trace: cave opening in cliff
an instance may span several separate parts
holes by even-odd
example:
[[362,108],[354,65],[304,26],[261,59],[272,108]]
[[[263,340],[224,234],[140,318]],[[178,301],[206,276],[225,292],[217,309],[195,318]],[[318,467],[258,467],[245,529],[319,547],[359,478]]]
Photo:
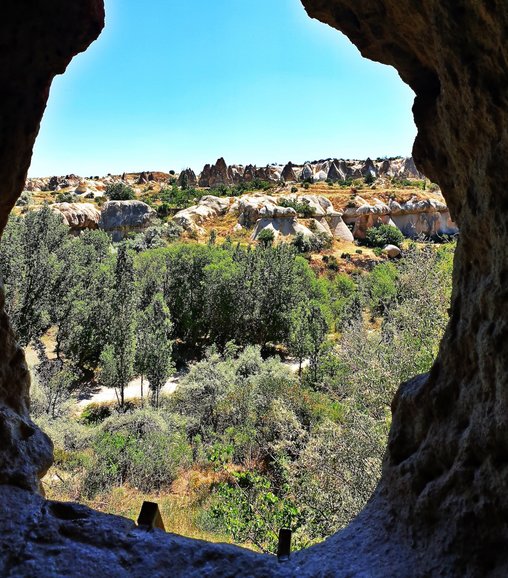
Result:
[[[20,229],[6,229],[2,245],[2,266],[9,249],[18,260],[11,265],[34,283],[52,278],[50,306],[34,320],[12,300],[8,280],[6,307],[22,341],[36,343],[32,353],[40,358],[37,380],[47,382],[31,405],[38,424],[53,433],[56,463],[46,480],[49,498],[84,499],[94,506],[112,505],[130,518],[140,496],[154,491],[175,532],[208,538],[229,530],[235,541],[273,552],[280,525],[292,526],[297,548],[325,537],[348,523],[372,496],[362,514],[325,544],[296,555],[286,568],[273,565],[273,559],[222,546],[203,545],[159,533],[143,534],[144,545],[160,561],[181,552],[197,566],[210,563],[218,574],[225,560],[265,573],[314,575],[319,565],[331,573],[368,571],[380,563],[382,575],[409,573],[416,558],[428,574],[441,565],[450,576],[459,568],[485,569],[485,553],[493,550],[497,498],[489,498],[503,448],[502,403],[493,404],[493,384],[503,385],[504,361],[496,348],[505,325],[498,289],[505,276],[502,209],[491,215],[495,233],[478,229],[477,215],[500,208],[501,188],[478,163],[501,159],[506,144],[501,134],[493,147],[492,124],[477,121],[498,99],[480,99],[471,83],[459,87],[453,80],[464,65],[459,24],[439,35],[440,22],[454,23],[459,15],[472,30],[478,20],[491,26],[488,13],[459,14],[444,7],[421,7],[408,32],[406,12],[369,3],[329,10],[329,3],[306,1],[311,14],[346,32],[367,56],[394,65],[417,94],[415,116],[420,132],[414,148],[416,164],[409,158],[364,159],[361,163],[333,157],[313,162],[228,165],[221,159],[198,174],[184,169],[125,171],[99,178],[37,179],[49,190],[27,191],[66,204],[82,194],[93,208],[56,207],[67,227],[98,229],[68,238],[51,210],[30,211],[28,194],[18,206]],[[64,546],[53,554],[64,564],[78,539],[83,557],[90,561],[99,548],[130,569],[140,562],[140,532],[126,520],[107,518],[75,504],[65,507],[22,492],[37,489],[38,479],[52,461],[50,444],[28,417],[28,378],[22,355],[3,316],[5,355],[10,361],[0,381],[6,436],[11,436],[1,473],[11,503],[29,517],[31,506]],[[100,3],[89,0],[87,9],[61,6],[71,23],[68,56],[58,47],[41,67],[48,88],[54,74],[62,71],[73,53],[84,49],[101,27]],[[17,179],[10,178],[3,220],[21,190],[47,92],[34,89],[21,130],[12,119],[13,151],[19,154]],[[449,245],[419,248],[397,235],[453,236],[458,230],[434,181],[439,181],[462,232],[456,259],[451,319],[441,345],[431,338],[447,326],[452,252]],[[71,424],[61,422],[77,380],[94,374],[87,402],[104,386],[117,383],[119,415],[100,397]],[[142,377],[136,389],[159,383],[154,398],[140,408],[124,395],[136,370]],[[179,379],[169,400],[159,396],[167,375],[191,360],[190,371]],[[35,529],[34,548],[44,553],[44,532]],[[9,553],[9,568],[27,567],[20,548],[17,562]],[[438,78],[442,91],[428,90],[421,79]],[[126,243],[111,250],[103,231]],[[481,529],[481,544],[468,536],[477,523]],[[379,487],[377,481],[389,428],[390,434]],[[188,516],[177,516],[191,500],[192,528]],[[459,143],[457,136],[466,116],[470,122]],[[171,348],[172,367],[159,358]],[[148,363],[161,370],[148,380]],[[135,356],[136,345],[143,344],[145,357]],[[118,208],[129,206],[127,223]],[[387,408],[400,382],[392,407],[392,420]],[[164,489],[177,499],[164,502]],[[80,361],[79,375],[68,361]],[[48,485],[58,480],[63,494]],[[289,229],[290,243],[279,242]],[[490,568],[502,564],[492,555]],[[87,524],[100,529],[92,537]],[[335,551],[347,552],[338,563]],[[485,414],[499,417],[485,424]],[[172,487],[164,488],[170,472]],[[112,478],[120,489],[107,485]]]

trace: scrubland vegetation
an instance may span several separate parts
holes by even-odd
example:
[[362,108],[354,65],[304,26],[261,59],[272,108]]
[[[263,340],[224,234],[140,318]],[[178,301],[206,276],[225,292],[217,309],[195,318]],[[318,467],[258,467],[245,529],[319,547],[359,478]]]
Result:
[[[279,527],[292,527],[296,549],[318,542],[346,524],[363,506],[376,486],[390,423],[390,402],[399,383],[430,368],[446,323],[450,293],[453,245],[408,245],[399,261],[378,263],[369,271],[340,274],[331,259],[319,276],[295,245],[274,245],[270,239],[253,247],[218,241],[212,236],[208,244],[182,243],[171,233],[149,232],[115,246],[104,232],[92,231],[73,237],[47,207],[10,220],[0,247],[0,267],[5,280],[6,307],[23,345],[33,344],[38,352],[32,403],[33,416],[55,441],[55,465],[44,480],[48,497],[82,500],[111,512],[134,516],[146,495],[161,503],[167,529],[207,539],[228,540],[273,553]],[[117,388],[118,403],[78,407],[75,399],[100,386]],[[124,386],[136,375],[144,375],[151,395],[134,402],[123,399]],[[173,395],[160,395],[161,387],[176,368],[187,371]],[[282,361],[288,356],[296,361],[296,372]],[[45,345],[49,331],[53,347]]]

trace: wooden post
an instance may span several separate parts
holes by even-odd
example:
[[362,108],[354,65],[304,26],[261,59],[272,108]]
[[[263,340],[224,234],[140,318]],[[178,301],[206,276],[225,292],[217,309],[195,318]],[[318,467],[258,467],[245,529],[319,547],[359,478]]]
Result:
[[164,523],[163,522],[158,505],[153,502],[144,501],[137,521],[138,526],[144,529],[151,530],[157,528],[165,531]]
[[283,562],[289,560],[291,551],[291,544],[292,530],[284,528],[279,531],[279,538],[277,554],[278,560],[279,562]]

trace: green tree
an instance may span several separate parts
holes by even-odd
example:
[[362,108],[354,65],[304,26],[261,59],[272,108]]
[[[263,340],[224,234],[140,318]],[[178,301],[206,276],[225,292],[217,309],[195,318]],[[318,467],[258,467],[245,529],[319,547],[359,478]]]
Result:
[[138,324],[138,341],[137,354],[141,360],[141,364],[145,371],[152,391],[152,401],[154,406],[158,408],[160,391],[174,370],[174,365],[172,361],[172,348],[173,344],[171,337],[173,326],[171,322],[169,309],[164,300],[162,293],[157,293],[146,310],[142,312]]
[[398,246],[404,241],[404,237],[401,231],[395,226],[386,224],[382,224],[377,227],[373,227],[367,230],[366,234],[365,243],[367,246],[374,247],[379,247],[383,248],[387,245],[392,244]]
[[51,311],[56,284],[63,264],[59,258],[61,250],[68,237],[68,229],[57,214],[53,212],[49,206],[45,205],[38,211],[28,212],[24,217],[16,217],[10,220],[3,236],[0,248],[0,269],[5,283],[6,295],[6,310],[17,333],[20,345],[27,345],[33,338],[41,335],[51,325]]
[[135,311],[137,298],[135,289],[133,260],[123,243],[119,248],[114,268],[114,277],[112,290],[110,294],[111,300],[111,324],[109,332],[109,342],[107,371],[110,387],[113,376],[116,380],[114,387],[119,389],[119,401],[121,409],[125,406],[124,391],[133,375],[136,345],[136,318]]
[[133,189],[129,186],[122,183],[117,183],[109,185],[106,189],[105,194],[110,200],[131,200],[135,199],[135,193]]

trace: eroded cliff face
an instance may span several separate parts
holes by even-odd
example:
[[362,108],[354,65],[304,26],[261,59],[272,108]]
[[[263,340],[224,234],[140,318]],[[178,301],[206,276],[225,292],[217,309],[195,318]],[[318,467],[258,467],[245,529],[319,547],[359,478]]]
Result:
[[[104,19],[103,0],[81,0],[73,2],[66,0],[53,0],[49,2],[27,0],[23,2],[14,2],[2,7],[0,22],[0,35],[2,47],[0,51],[0,171],[0,233],[3,229],[9,214],[24,185],[31,158],[33,146],[49,94],[50,85],[55,75],[63,72],[74,55],[86,49],[101,31]],[[52,461],[52,446],[50,440],[31,423],[29,417],[29,390],[30,380],[23,352],[17,345],[4,308],[3,292],[0,288],[0,483],[11,483],[35,491],[39,486],[38,479],[46,472]]]
[[414,114],[419,133],[412,152],[419,169],[440,185],[461,234],[456,256],[450,323],[437,360],[429,375],[414,379],[401,387],[393,403],[393,424],[380,487],[368,510],[383,509],[386,513],[387,541],[400,532],[415,550],[441,561],[441,572],[483,575],[490,571],[507,572],[507,543],[508,421],[508,321],[507,280],[508,171],[503,163],[508,153],[508,44],[508,9],[505,2],[413,0],[301,0],[310,15],[344,32],[366,57],[394,66],[416,93]]

